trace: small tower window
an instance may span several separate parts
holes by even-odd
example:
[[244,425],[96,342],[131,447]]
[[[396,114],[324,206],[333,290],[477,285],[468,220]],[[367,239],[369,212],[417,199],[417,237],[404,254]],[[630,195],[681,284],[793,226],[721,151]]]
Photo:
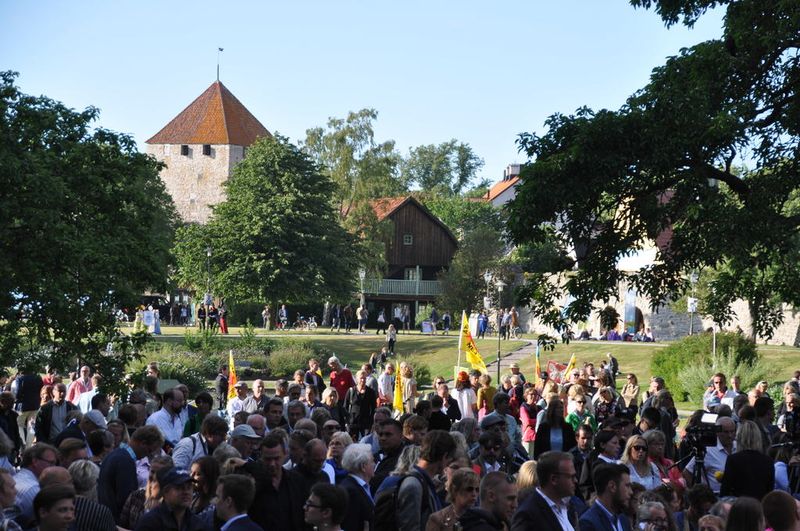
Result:
[[203,147],[203,155],[206,156],[211,156],[211,145],[207,144],[204,144]]
[[404,234],[403,237],[403,244],[409,246],[413,244],[413,235],[411,234]]
[[181,145],[181,155],[184,156],[188,156],[189,154],[189,146],[187,145]]

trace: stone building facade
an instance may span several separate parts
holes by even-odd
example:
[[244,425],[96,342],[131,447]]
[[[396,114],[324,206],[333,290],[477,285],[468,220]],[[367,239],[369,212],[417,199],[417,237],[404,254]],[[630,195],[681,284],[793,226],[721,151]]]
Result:
[[187,222],[204,223],[210,218],[212,206],[224,200],[223,183],[231,176],[234,166],[243,159],[247,148],[255,142],[258,137],[271,135],[268,131],[220,81],[216,81],[210,87],[147,142],[146,152],[166,165],[160,175],[177,208],[182,220]]

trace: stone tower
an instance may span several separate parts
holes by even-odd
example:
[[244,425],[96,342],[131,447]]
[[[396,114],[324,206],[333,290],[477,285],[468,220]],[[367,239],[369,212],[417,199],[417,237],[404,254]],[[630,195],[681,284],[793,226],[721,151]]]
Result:
[[167,165],[160,175],[170,194],[183,221],[205,223],[211,215],[210,207],[224,200],[224,191],[222,185],[230,176],[235,165],[244,158],[245,151],[258,137],[271,134],[220,81],[215,81],[212,85],[154,136],[146,141],[146,152]]

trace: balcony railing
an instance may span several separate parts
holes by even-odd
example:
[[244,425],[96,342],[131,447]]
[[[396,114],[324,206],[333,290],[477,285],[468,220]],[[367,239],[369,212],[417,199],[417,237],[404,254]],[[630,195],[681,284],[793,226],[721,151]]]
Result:
[[364,279],[364,290],[365,294],[383,295],[405,295],[412,296],[416,295],[427,296],[437,296],[440,292],[440,281],[380,279]]

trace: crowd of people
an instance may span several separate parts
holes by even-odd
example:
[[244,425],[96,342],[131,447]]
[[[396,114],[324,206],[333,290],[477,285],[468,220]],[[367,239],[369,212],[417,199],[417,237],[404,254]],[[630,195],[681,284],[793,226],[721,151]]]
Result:
[[461,371],[452,383],[437,375],[430,391],[422,391],[409,363],[394,364],[390,350],[383,348],[353,373],[336,356],[326,360],[327,375],[315,358],[269,393],[263,380],[229,382],[228,366],[221,366],[213,390],[192,394],[183,384],[157,394],[158,364],[149,364],[144,388],[133,387],[124,398],[103,393],[103,377],[87,367],[65,379],[49,368],[43,376],[26,370],[0,382],[0,529],[79,530],[302,530],[464,530],[663,531],[784,531],[800,529],[793,464],[798,429],[794,409],[800,405],[799,372],[784,385],[784,400],[776,409],[764,381],[745,391],[738,377],[714,374],[703,405],[682,427],[670,392],[657,375],[641,388],[635,374],[625,374],[621,386],[618,360],[609,353],[596,369],[592,363],[570,370],[559,383],[542,377],[527,378],[515,363],[496,386],[488,373]]

